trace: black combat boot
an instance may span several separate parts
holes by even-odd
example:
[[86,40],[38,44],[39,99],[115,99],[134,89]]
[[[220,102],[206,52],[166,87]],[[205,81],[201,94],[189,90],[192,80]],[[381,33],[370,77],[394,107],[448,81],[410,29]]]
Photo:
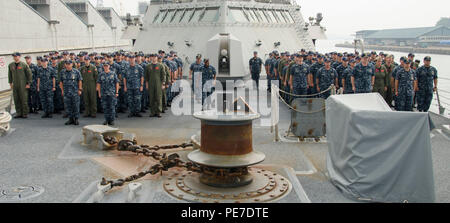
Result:
[[143,117],[140,113],[136,113],[135,116],[136,117]]
[[77,126],[79,125],[79,122],[77,117],[75,120],[74,118],[74,123],[73,124]]
[[74,122],[73,118],[71,118],[64,124],[66,125],[70,125],[74,124]]
[[48,113],[47,118],[52,118],[52,116],[53,118],[52,113]]
[[46,113],[42,116],[40,117],[42,118],[45,119],[43,118],[48,118],[48,113]]
[[115,122],[114,124],[114,121],[110,121],[109,120],[108,125],[113,126],[114,126]]
[[128,118],[134,117],[134,114],[130,113],[128,116]]
[[108,121],[104,121],[103,125],[108,125]]

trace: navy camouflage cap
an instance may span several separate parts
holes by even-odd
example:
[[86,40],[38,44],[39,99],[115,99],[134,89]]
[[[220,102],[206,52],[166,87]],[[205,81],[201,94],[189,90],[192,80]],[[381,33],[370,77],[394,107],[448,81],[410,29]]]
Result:
[[409,60],[407,58],[403,56],[403,57],[400,58],[400,61],[405,63]]
[[202,58],[202,55],[201,54],[197,54],[196,57],[198,59]]
[[410,53],[409,52],[408,57],[414,57],[416,56],[412,53]]
[[85,60],[89,60],[90,61],[91,60],[89,56],[85,56],[84,59]]
[[37,58],[35,58],[39,61],[42,61],[43,58],[41,56],[37,56]]
[[326,58],[324,60],[325,63],[330,63],[332,61],[330,59]]
[[369,57],[369,55],[365,53],[364,52],[361,56],[361,58],[365,58]]
[[65,64],[72,64],[74,62],[71,60],[67,60],[66,59]]
[[18,52],[16,52],[11,55],[13,56],[20,56],[22,55]]
[[348,62],[351,63],[355,63],[357,61],[354,59],[352,59]]
[[110,64],[108,63],[103,63],[102,66],[110,66]]
[[338,57],[342,57],[344,55],[340,53],[337,54]]
[[254,54],[258,54],[258,52],[256,51],[253,52]]
[[27,59],[31,59],[32,58],[28,55],[23,58]]
[[51,60],[57,60],[59,58],[57,57],[53,56],[55,57],[51,57]]
[[347,62],[348,60],[348,58],[347,57],[343,57],[342,60]]
[[424,61],[431,61],[431,57],[430,56],[426,56],[424,59]]
[[40,61],[43,62],[48,62],[48,59],[46,58],[40,58]]

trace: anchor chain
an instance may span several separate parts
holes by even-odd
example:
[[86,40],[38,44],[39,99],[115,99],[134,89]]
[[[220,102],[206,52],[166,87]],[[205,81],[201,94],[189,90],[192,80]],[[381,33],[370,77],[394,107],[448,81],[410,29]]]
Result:
[[[125,178],[113,180],[107,180],[103,177],[100,184],[104,186],[110,184],[112,189],[114,187],[118,187],[122,186],[126,183],[134,181],[143,177],[147,175],[155,175],[159,173],[162,175],[163,172],[176,167],[183,168],[189,171],[196,172],[202,172],[202,168],[195,164],[191,162],[185,162],[181,160],[179,154],[175,153],[168,155],[168,157],[166,153],[159,153],[156,151],[172,149],[193,147],[193,143],[184,143],[177,145],[155,146],[141,145],[137,145],[137,141],[125,140],[121,140],[117,145],[117,151],[127,151],[153,158],[160,162],[153,166],[148,170],[129,176]],[[115,145],[118,141],[113,137],[105,137],[105,141],[110,144]]]

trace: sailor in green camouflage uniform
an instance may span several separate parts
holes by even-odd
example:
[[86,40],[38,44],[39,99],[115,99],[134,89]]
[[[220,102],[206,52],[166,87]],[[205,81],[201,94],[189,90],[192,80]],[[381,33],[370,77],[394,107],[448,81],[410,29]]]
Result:
[[20,60],[21,54],[19,53],[13,53],[14,62],[10,63],[8,67],[8,81],[12,90],[13,90],[13,95],[16,112],[15,118],[27,118],[29,110],[28,103],[28,90],[30,89],[30,85],[32,81],[32,73],[28,65]]
[[83,99],[85,111],[84,112],[84,116],[82,117],[91,117],[95,118],[97,113],[97,101],[96,84],[98,76],[98,69],[90,63],[90,58],[86,56],[85,58],[86,64],[80,68],[80,72],[82,76],[83,82]]
[[166,78],[163,65],[157,62],[158,58],[154,56],[151,63],[146,66],[145,71],[145,75],[144,75],[147,88],[149,92],[150,106],[150,117],[156,117],[160,118],[163,117],[159,114],[162,112],[162,92],[165,87],[165,82]]

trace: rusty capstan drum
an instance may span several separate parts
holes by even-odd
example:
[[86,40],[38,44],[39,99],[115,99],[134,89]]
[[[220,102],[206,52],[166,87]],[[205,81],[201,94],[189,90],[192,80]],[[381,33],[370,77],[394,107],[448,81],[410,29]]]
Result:
[[200,177],[200,181],[208,186],[227,188],[244,186],[250,184],[253,179],[247,167],[263,162],[265,158],[265,154],[253,150],[252,144],[252,124],[253,120],[259,119],[261,115],[254,113],[237,112],[219,113],[215,111],[203,111],[194,114],[194,117],[201,120],[201,149],[188,154],[188,159],[202,167],[203,173]]

